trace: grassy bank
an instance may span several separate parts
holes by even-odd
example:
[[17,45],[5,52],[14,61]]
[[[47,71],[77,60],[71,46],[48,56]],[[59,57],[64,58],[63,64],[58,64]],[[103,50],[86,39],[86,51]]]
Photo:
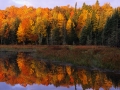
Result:
[[32,45],[34,46],[30,45],[24,46],[19,45],[7,46],[2,45],[1,47],[0,45],[0,51],[9,51],[26,52],[34,52],[36,53],[36,57],[39,58],[47,59],[53,61],[59,61],[63,62],[72,63],[75,65],[86,66],[92,68],[97,68],[107,70],[113,70],[120,71],[120,49],[118,48],[109,47],[101,46],[67,46],[69,45],[65,46],[38,46]]

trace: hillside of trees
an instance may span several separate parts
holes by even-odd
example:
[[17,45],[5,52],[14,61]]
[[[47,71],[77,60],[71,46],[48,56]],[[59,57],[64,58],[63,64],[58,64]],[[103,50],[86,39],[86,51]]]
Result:
[[38,8],[23,6],[19,8],[14,6],[8,7],[4,10],[0,10],[0,44],[33,44],[37,45],[35,44],[56,45],[71,45],[75,44],[80,45],[98,45],[115,46],[120,47],[120,7],[116,8],[111,7],[109,3],[106,3],[102,6],[100,6],[99,1],[97,0],[94,5],[86,5],[86,3],[83,3],[83,5],[81,8],[77,7],[77,3],[75,3],[75,7],[71,7],[70,5],[64,6],[57,7],[59,6],[57,6],[52,9],[50,8],[42,8],[40,7]]

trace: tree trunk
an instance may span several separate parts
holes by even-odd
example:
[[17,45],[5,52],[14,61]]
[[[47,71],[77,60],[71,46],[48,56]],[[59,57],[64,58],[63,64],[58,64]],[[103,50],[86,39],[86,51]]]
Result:
[[38,42],[40,46],[42,43],[42,35],[38,35],[38,40],[39,38]]

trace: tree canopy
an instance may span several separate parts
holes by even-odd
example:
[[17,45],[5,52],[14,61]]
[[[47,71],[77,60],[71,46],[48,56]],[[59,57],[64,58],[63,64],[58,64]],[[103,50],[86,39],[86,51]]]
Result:
[[57,6],[52,9],[48,8],[42,8],[40,7],[38,8],[23,6],[19,8],[14,6],[8,7],[4,10],[0,10],[0,44],[52,44],[50,45],[58,44],[56,45],[65,44],[72,44],[93,45],[102,45],[119,46],[120,40],[119,36],[120,32],[120,7],[116,8],[111,7],[110,3],[106,3],[102,6],[101,7],[98,0],[92,5],[88,5],[85,3],[82,4],[84,5],[80,8],[77,7],[77,3],[75,3],[75,7],[71,7],[70,5],[64,6]]

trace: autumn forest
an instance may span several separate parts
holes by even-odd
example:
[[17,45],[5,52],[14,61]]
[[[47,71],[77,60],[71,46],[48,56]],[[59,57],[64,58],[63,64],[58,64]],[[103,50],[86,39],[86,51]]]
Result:
[[16,44],[27,44],[38,45],[36,44],[45,45],[74,45],[72,44],[81,45],[98,45],[115,46],[119,47],[120,45],[120,8],[115,8],[111,7],[109,3],[106,3],[102,6],[101,7],[98,0],[97,0],[94,5],[86,5],[86,3],[83,3],[83,5],[80,9],[77,5],[77,3],[75,3],[75,7],[69,6],[71,5],[63,6],[57,6],[52,9],[50,8],[42,8],[40,7],[38,8],[23,6],[19,8],[14,6],[8,7],[4,10],[0,10],[0,44],[4,45],[7,44]]

